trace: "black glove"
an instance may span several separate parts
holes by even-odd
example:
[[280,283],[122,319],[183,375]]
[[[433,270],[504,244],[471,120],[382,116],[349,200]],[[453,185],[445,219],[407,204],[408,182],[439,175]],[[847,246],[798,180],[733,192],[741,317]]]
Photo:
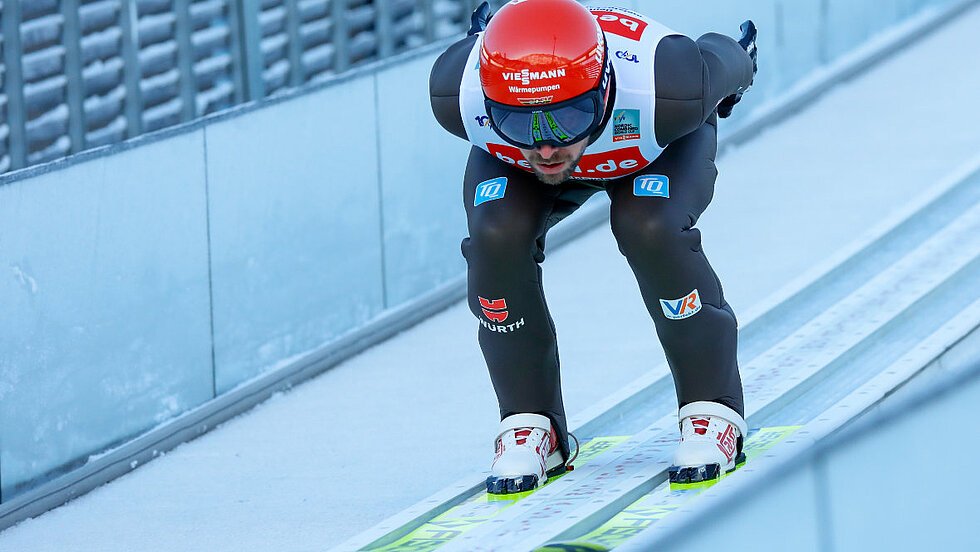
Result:
[[467,36],[473,35],[483,31],[491,18],[491,13],[489,3],[484,1],[475,9],[471,16],[471,26],[468,31]]
[[[740,27],[742,35],[738,42],[748,54],[753,64],[753,81],[758,69],[757,64],[757,50],[756,43],[757,29],[755,25],[751,20],[746,20]],[[742,95],[751,86],[752,82],[748,86],[725,98],[719,104],[717,110],[720,118],[726,118],[730,116],[734,107],[741,99]]]
[[751,20],[746,20],[740,27],[742,35],[738,42],[747,52],[753,63],[753,78],[757,71],[757,48],[756,43],[757,33],[757,29],[755,25]]

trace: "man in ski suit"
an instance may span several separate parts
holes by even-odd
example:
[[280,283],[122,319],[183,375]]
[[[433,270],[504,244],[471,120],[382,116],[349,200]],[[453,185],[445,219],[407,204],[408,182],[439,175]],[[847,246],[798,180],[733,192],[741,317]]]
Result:
[[676,387],[682,440],[670,471],[672,482],[692,482],[714,478],[737,467],[746,430],[741,384],[736,361],[736,319],[701,248],[700,232],[693,227],[710,201],[717,172],[715,167],[717,115],[727,116],[753,80],[755,69],[755,27],[747,21],[741,41],[710,32],[695,41],[630,10],[611,8],[586,9],[572,0],[513,0],[491,17],[485,2],[474,14],[471,32],[438,57],[429,78],[433,114],[446,130],[472,143],[462,188],[469,233],[461,246],[468,265],[468,303],[480,322],[479,340],[497,396],[502,417],[487,491],[498,494],[529,491],[566,468],[569,452],[566,418],[561,399],[555,329],[545,303],[540,270],[547,231],[601,189],[611,198],[610,222],[620,250],[632,268],[668,359]]

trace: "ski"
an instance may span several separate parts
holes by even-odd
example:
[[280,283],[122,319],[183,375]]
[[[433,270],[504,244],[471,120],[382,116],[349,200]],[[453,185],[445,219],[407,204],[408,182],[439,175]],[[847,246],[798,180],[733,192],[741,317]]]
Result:
[[[490,521],[497,515],[518,502],[545,488],[556,480],[561,478],[571,472],[566,472],[549,478],[547,484],[532,490],[519,493],[500,495],[489,494],[484,490],[478,492],[460,504],[435,517],[407,535],[388,545],[366,549],[378,552],[432,552],[468,531]],[[601,455],[629,437],[623,436],[593,438],[581,445],[576,463],[582,464]]]
[[[635,535],[673,512],[682,505],[692,500],[705,490],[723,479],[737,474],[737,469],[732,473],[722,474],[720,478],[698,483],[680,485],[664,482],[647,495],[632,503],[597,529],[575,539],[575,541],[601,545],[610,549],[620,545]],[[750,462],[796,432],[802,426],[788,426],[784,427],[767,427],[751,430],[745,442],[743,450],[746,456],[746,463]]]
[[[543,486],[533,490],[509,495],[493,495],[482,491],[475,493],[462,503],[433,518],[400,539],[387,545],[363,549],[375,552],[431,552],[437,550],[470,530],[490,522],[499,514],[547,486]],[[646,495],[631,504],[599,528],[575,539],[576,543],[589,543],[611,548],[620,544],[694,498],[706,488],[737,472],[737,470],[720,478],[691,485],[685,488],[676,488],[665,482]],[[767,451],[797,430],[800,426],[768,427],[750,430],[744,449],[748,462]],[[617,445],[627,440],[629,436],[596,437],[582,444],[577,462],[584,467]],[[565,476],[567,473],[549,478],[548,485]]]

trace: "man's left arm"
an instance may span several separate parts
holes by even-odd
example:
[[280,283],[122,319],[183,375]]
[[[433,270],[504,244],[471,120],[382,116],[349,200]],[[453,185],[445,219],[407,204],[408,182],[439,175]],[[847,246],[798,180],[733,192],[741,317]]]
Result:
[[707,121],[722,101],[747,89],[754,79],[754,61],[745,48],[737,41],[727,36],[716,33],[708,33],[699,38],[696,42],[685,36],[675,35],[665,37],[657,47],[655,62],[655,85],[657,100],[655,119],[655,132],[657,141],[662,147],[695,130]]
[[722,100],[741,93],[751,85],[754,77],[754,62],[744,47],[738,42],[727,36],[715,33],[708,33],[699,38],[697,43],[706,67],[708,77],[705,81],[704,99],[706,104],[717,106]]

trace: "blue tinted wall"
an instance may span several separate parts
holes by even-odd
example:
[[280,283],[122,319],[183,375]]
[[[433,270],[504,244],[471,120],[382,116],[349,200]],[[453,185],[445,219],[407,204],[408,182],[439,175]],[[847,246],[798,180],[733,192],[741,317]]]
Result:
[[[245,107],[157,137],[83,155],[55,165],[9,174],[0,180],[0,489],[4,501],[83,464],[93,456],[328,343],[464,273],[458,244],[466,232],[459,191],[468,146],[439,129],[428,110],[427,74],[438,52],[430,49],[282,99]],[[696,36],[710,29],[737,35],[739,22],[752,17],[759,26],[760,71],[755,88],[735,112],[736,118],[791,87],[799,79],[930,4],[949,4],[953,1],[873,0],[771,0],[738,3],[705,0],[694,13],[688,1],[659,1],[654,16],[679,31]],[[650,13],[645,1],[624,2],[625,6]]]

